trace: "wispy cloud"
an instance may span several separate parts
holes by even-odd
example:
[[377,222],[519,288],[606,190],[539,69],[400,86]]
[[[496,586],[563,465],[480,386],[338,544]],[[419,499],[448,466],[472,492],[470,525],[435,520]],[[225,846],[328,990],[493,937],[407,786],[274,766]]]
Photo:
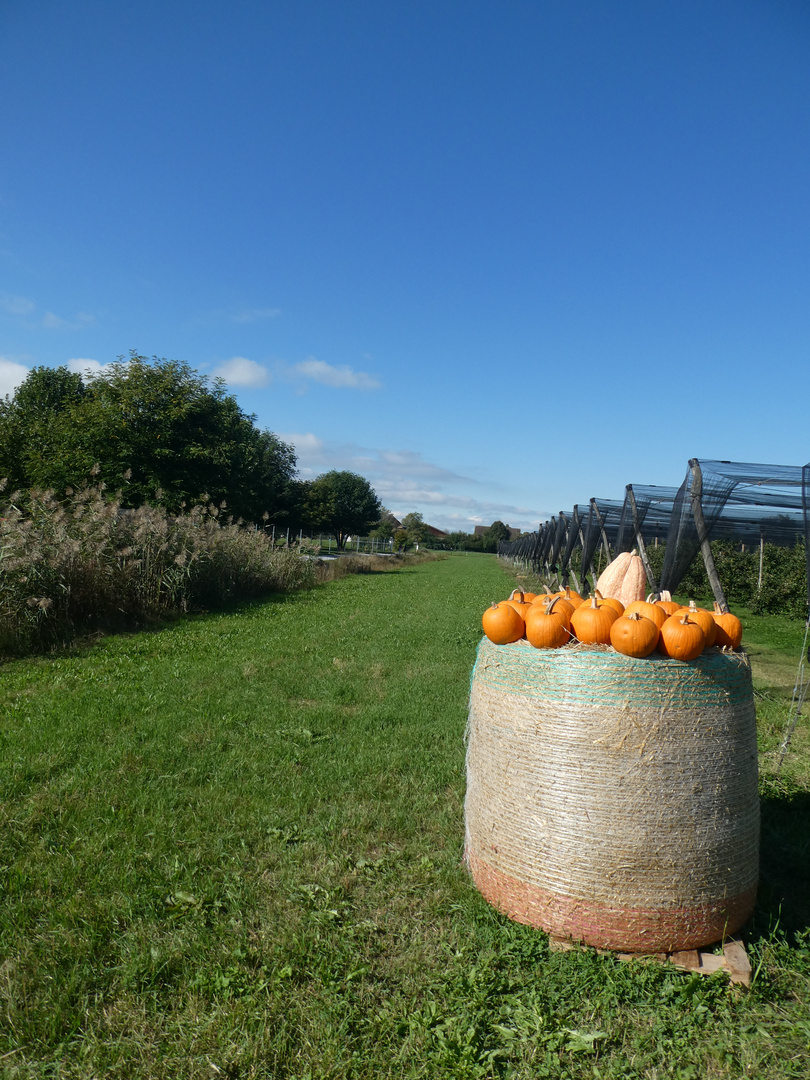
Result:
[[262,365],[245,357],[235,356],[217,367],[211,375],[215,378],[221,378],[231,386],[250,388],[259,388],[269,385],[272,378],[269,371]]
[[70,330],[80,330],[95,322],[95,317],[87,312],[80,312],[71,320],[63,318],[52,312],[47,312],[42,320],[42,325],[47,329]]
[[420,453],[410,450],[372,449],[349,443],[329,443],[311,432],[281,434],[281,438],[295,447],[301,476],[309,479],[333,469],[354,471],[367,478],[384,505],[399,517],[411,511],[419,511],[431,525],[447,530],[471,531],[476,524],[489,524],[498,519],[525,530],[535,529],[541,517],[539,510],[486,496],[480,481],[424,459]]
[[16,389],[27,377],[29,370],[26,366],[6,356],[0,356],[0,398],[13,395]]
[[36,306],[33,300],[23,296],[4,293],[0,293],[0,308],[10,315],[30,315],[35,310]]
[[309,381],[334,388],[367,390],[376,389],[382,385],[379,380],[366,372],[358,371],[347,365],[334,366],[313,357],[308,357],[295,364],[282,363],[278,365],[279,376],[288,381],[297,382],[303,386]]

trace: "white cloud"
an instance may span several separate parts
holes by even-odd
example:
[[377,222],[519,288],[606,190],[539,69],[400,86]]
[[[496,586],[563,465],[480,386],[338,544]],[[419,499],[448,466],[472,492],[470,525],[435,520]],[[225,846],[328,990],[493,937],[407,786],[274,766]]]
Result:
[[368,390],[378,388],[382,385],[376,378],[364,372],[356,371],[348,365],[335,366],[308,356],[305,360],[292,365],[280,364],[280,372],[285,378],[293,380],[307,380],[331,387]]
[[312,433],[293,433],[278,436],[284,441],[293,445],[296,449],[299,459],[305,457],[311,462],[323,458],[325,451],[325,445],[323,441]]
[[277,317],[281,313],[279,308],[243,308],[229,316],[231,321],[238,324],[246,324],[273,318]]
[[13,395],[16,389],[25,379],[30,370],[24,365],[5,357],[0,356],[0,398]]
[[232,386],[255,388],[267,386],[271,380],[271,376],[267,369],[258,363],[247,358],[235,356],[218,367],[213,371],[213,377],[221,378]]
[[310,432],[279,434],[282,439],[295,447],[300,475],[307,480],[333,469],[354,471],[368,479],[382,503],[400,518],[410,511],[420,511],[429,524],[447,531],[472,531],[476,524],[490,524],[497,519],[528,532],[536,528],[542,517],[538,510],[497,500],[497,489],[488,492],[479,481],[426,460],[417,452],[409,450],[371,449],[348,443],[330,443]]
[[35,302],[28,298],[18,295],[14,295],[3,293],[0,296],[0,308],[12,315],[27,315],[32,313],[35,309]]
[[67,367],[72,372],[80,374],[96,375],[102,371],[104,366],[93,359],[76,358],[67,360]]

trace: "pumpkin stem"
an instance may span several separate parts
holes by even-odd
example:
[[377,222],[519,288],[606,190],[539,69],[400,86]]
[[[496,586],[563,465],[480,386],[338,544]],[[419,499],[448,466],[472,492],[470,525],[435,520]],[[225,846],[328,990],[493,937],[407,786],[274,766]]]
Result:
[[509,599],[511,600],[515,599],[516,594],[518,594],[520,598],[520,602],[524,602],[524,594],[522,590],[516,588],[511,592]]
[[638,610],[633,612],[629,613],[626,617],[634,621],[639,621],[642,617]]

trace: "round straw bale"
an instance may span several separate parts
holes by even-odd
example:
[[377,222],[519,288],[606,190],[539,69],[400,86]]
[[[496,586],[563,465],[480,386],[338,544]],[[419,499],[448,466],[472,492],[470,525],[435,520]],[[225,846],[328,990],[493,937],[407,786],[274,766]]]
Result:
[[600,646],[537,650],[522,642],[500,647],[482,639],[472,677],[468,731],[465,858],[477,888],[489,902],[513,919],[592,946],[634,952],[663,952],[694,949],[714,943],[739,929],[752,914],[759,870],[759,810],[755,711],[748,658],[711,649],[690,663],[662,658],[634,659]]

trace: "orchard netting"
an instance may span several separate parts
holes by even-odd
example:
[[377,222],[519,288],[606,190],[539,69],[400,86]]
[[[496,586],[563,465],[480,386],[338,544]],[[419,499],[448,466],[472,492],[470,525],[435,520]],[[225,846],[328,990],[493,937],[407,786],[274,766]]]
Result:
[[[628,483],[622,499],[592,498],[542,523],[536,532],[518,537],[515,541],[499,545],[499,555],[532,571],[544,581],[567,584],[572,577],[577,588],[591,589],[599,568],[622,552],[636,549],[644,561],[651,592],[676,591],[697,558],[702,555],[708,581],[723,611],[729,609],[713,556],[711,541],[726,540],[740,545],[740,550],[759,548],[761,554],[765,544],[787,547],[804,546],[806,597],[810,598],[810,464],[799,466],[743,463],[692,458],[679,488]],[[663,548],[663,560],[650,558],[649,547]]]

